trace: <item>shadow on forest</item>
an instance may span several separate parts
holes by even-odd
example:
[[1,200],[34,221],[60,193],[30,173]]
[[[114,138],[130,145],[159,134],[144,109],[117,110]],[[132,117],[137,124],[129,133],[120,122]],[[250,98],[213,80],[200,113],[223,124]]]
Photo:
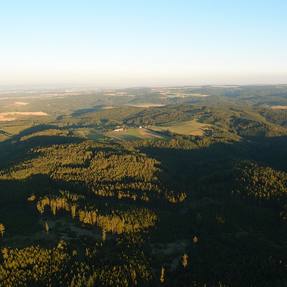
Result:
[[73,117],[79,117],[89,113],[101,111],[103,108],[103,106],[101,105],[97,106],[95,106],[91,108],[87,108],[81,109],[75,111],[70,115]]
[[148,156],[158,160],[162,171],[159,176],[164,181],[173,189],[188,191],[195,188],[200,189],[200,186],[211,184],[213,189],[219,188],[223,191],[229,188],[228,183],[230,180],[232,170],[237,162],[246,160],[255,161],[260,165],[269,166],[278,170],[287,171],[287,167],[286,163],[287,157],[287,137],[262,138],[254,138],[232,143],[214,143],[207,147],[203,147],[190,149],[183,149],[159,147],[144,147],[139,150]]
[[[238,161],[247,160],[255,161],[262,165],[266,165],[279,170],[287,171],[286,161],[287,157],[287,136],[282,137],[264,138],[247,138],[239,142],[227,143],[216,143],[212,144],[207,147],[201,147],[190,149],[182,149],[174,147],[141,147],[140,151],[160,162],[161,171],[159,175],[160,179],[172,189],[178,191],[188,191],[201,188],[203,182],[205,186],[212,185],[214,189],[222,189],[222,192],[229,187],[228,184],[233,167]],[[0,168],[5,168],[22,161],[34,158],[38,154],[29,153],[31,148],[40,147],[45,147],[53,145],[62,144],[80,143],[86,140],[81,138],[64,136],[36,136],[23,141],[17,141],[21,136],[54,127],[53,125],[41,125],[27,129],[16,136],[4,142],[0,143]],[[103,151],[109,154],[121,154],[125,152],[118,143],[114,143],[115,148],[107,146],[93,148],[94,152]]]
[[50,181],[49,177],[44,175],[37,175],[32,178],[27,180],[0,180],[0,191],[1,195],[0,208],[0,215],[1,221],[5,223],[9,228],[7,228],[6,234],[9,240],[9,236],[16,235],[22,236],[27,235],[32,236],[34,232],[39,231],[38,220],[37,221],[38,215],[36,208],[27,201],[27,198],[34,192],[32,187],[37,188],[41,195],[47,194],[51,192],[51,188]]
[[57,127],[53,125],[46,125],[42,124],[26,129],[18,134],[0,143],[0,168],[6,168],[13,164],[16,164],[24,160],[33,159],[34,155],[28,152],[33,148],[40,147],[45,147],[57,144],[61,144],[80,143],[84,141],[84,139],[78,137],[60,136],[37,136],[21,141],[21,137],[33,134],[33,133]]
[[13,137],[13,140],[20,139],[21,137],[29,135],[34,133],[39,132],[50,129],[55,129],[59,128],[55,125],[49,124],[38,124],[40,125],[33,126],[22,131]]
[[[287,157],[287,137],[276,137],[272,138],[255,138],[233,143],[216,143],[209,146],[189,150],[160,147],[142,147],[141,151],[160,162],[161,172],[158,176],[172,188],[179,191],[198,191],[196,199],[176,208],[157,209],[157,213],[159,220],[155,229],[150,232],[148,244],[153,244],[153,249],[156,244],[166,243],[164,247],[164,252],[172,241],[176,245],[180,241],[189,243],[177,258],[185,252],[190,255],[192,266],[192,275],[203,282],[210,282],[210,286],[214,286],[214,280],[223,279],[227,282],[239,282],[237,286],[250,286],[250,282],[267,282],[266,286],[277,286],[268,283],[286,277],[286,270],[280,262],[287,258],[286,241],[286,223],[279,220],[279,211],[264,206],[253,204],[245,200],[236,198],[231,199],[226,196],[226,192],[229,188],[230,176],[235,163],[242,160],[251,160],[278,170],[287,171],[286,161]],[[34,226],[38,214],[34,207],[32,208],[27,201],[27,197],[36,189],[43,195],[59,190],[55,184],[65,184],[65,182],[53,182],[48,175],[36,175],[26,180],[14,181],[1,180],[0,185],[1,198],[0,205],[0,218],[9,227],[6,232],[14,235],[30,233],[31,237],[40,227]],[[0,158],[10,164],[23,159],[23,155],[32,147],[39,145],[48,146],[51,142],[70,143],[71,138],[61,137],[52,138],[40,137],[26,142],[9,143],[11,147],[6,159],[1,148]],[[107,198],[102,198],[103,206],[107,209],[110,205],[103,204],[113,202]],[[196,245],[191,240],[196,235],[199,241]],[[184,279],[185,271],[179,274]],[[219,192],[226,197],[218,197]]]

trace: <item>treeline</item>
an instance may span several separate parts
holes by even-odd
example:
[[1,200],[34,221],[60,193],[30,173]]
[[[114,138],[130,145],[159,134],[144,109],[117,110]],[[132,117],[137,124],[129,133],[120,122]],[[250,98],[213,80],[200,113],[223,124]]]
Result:
[[87,206],[82,207],[79,201],[74,199],[69,200],[63,192],[63,196],[55,197],[49,198],[51,197],[46,196],[38,200],[36,204],[37,209],[42,215],[45,211],[45,207],[49,207],[53,215],[56,215],[59,211],[63,210],[69,213],[73,219],[76,219],[85,224],[98,226],[102,231],[119,234],[127,232],[138,232],[151,227],[155,225],[157,220],[156,214],[147,208],[128,209],[127,211],[116,210],[112,210],[110,214],[103,215],[97,208],[92,208],[90,203],[88,208]]

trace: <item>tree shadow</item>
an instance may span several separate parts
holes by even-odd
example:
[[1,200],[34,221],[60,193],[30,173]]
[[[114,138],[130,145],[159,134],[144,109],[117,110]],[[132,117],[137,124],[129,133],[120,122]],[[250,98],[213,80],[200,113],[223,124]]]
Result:
[[[286,163],[287,157],[287,136],[282,137],[262,138],[248,138],[238,142],[228,143],[215,143],[208,146],[189,149],[181,149],[170,147],[141,147],[140,151],[160,162],[161,171],[158,176],[173,189],[180,191],[201,191],[211,184],[213,190],[222,193],[230,188],[229,182],[232,175],[232,170],[239,161],[244,161],[248,160],[257,162],[259,165],[268,166],[275,169],[287,172],[287,167]],[[208,193],[213,193],[210,189]]]
[[7,168],[12,165],[19,163],[25,160],[30,160],[38,155],[29,151],[34,148],[46,147],[54,145],[65,144],[70,144],[81,143],[86,139],[76,137],[62,136],[35,136],[23,141],[14,140],[12,138],[4,142],[0,142],[0,168]]

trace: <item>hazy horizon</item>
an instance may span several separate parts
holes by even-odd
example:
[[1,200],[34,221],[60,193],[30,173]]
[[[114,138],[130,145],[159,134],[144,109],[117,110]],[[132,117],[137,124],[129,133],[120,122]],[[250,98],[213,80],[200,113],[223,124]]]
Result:
[[207,0],[203,1],[117,1],[113,0],[107,1],[51,1],[44,3],[32,0],[24,1],[14,0],[1,4],[0,19],[1,44],[0,49],[0,87],[7,86],[76,86],[106,88],[117,88],[141,86],[222,85],[246,85],[283,84],[287,83],[287,57],[285,51],[287,47],[287,41],[283,36],[287,27],[287,20],[284,14],[287,7],[287,3],[279,0],[273,1],[241,1],[234,3],[226,0],[216,1]]

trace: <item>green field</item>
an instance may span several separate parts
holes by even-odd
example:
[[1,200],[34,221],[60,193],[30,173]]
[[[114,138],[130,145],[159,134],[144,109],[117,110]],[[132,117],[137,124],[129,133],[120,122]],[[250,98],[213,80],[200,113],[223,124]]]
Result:
[[211,129],[211,125],[200,123],[196,120],[192,120],[190,121],[175,123],[174,125],[164,126],[152,126],[151,129],[157,131],[169,131],[173,133],[184,135],[201,136],[203,136],[205,131]]
[[106,133],[106,136],[116,139],[125,140],[130,140],[149,139],[162,139],[165,137],[164,136],[154,130],[143,128],[127,128],[122,131],[110,131]]

